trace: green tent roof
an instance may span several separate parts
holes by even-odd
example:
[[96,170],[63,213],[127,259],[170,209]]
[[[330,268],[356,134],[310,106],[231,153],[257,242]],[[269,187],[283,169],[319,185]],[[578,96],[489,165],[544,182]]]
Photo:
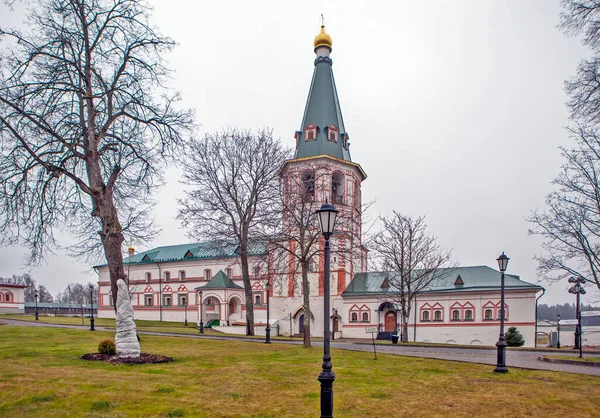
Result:
[[195,290],[214,289],[242,289],[244,288],[236,284],[220,269],[206,285],[195,288]]
[[[170,262],[186,260],[234,257],[239,256],[239,244],[230,242],[216,241],[211,241],[207,242],[193,243],[158,247],[138,253],[131,257],[124,258],[124,264],[139,264],[163,262]],[[263,241],[249,241],[249,255],[262,255],[266,253],[267,249],[267,243]],[[107,265],[105,264],[96,267]]]
[[[301,127],[297,133],[298,137],[298,145],[296,149],[294,158],[302,158],[323,155],[327,155],[347,161],[351,161],[349,147],[345,145],[344,137],[346,133],[332,69],[332,62],[329,57],[319,56],[315,61],[315,66]],[[315,140],[306,141],[304,129],[309,125],[316,125],[317,134]],[[329,126],[334,126],[338,131],[338,142],[329,141],[327,137]]]
[[[485,266],[469,266],[449,269],[444,269],[439,278],[433,281],[429,287],[423,292],[443,292],[460,290],[465,291],[492,289],[500,289],[500,272],[489,267]],[[382,295],[389,293],[396,292],[393,286],[386,287],[385,282],[386,278],[393,277],[393,273],[375,272],[358,273],[342,294],[342,296],[348,296],[371,295],[375,294]],[[505,274],[505,288],[509,290],[521,289],[542,290],[541,286],[520,280],[519,276],[509,274]],[[461,280],[457,281],[459,275]],[[459,284],[462,280],[463,284]]]

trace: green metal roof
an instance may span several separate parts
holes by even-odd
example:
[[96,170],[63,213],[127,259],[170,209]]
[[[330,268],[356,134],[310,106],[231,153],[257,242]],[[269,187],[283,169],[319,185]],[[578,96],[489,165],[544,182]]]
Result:
[[[208,242],[192,243],[158,247],[138,253],[131,257],[124,258],[124,264],[142,264],[164,262],[172,262],[186,260],[219,258],[234,257],[239,255],[239,244],[230,242],[213,241]],[[262,255],[266,253],[267,249],[267,243],[263,241],[253,240],[249,242],[249,255]],[[105,264],[94,267],[106,266]]]
[[[64,308],[81,309],[82,305],[74,303],[65,303],[43,302],[38,302],[38,308]],[[23,306],[30,308],[30,307],[35,308],[36,305],[35,302],[25,302]],[[89,303],[83,305],[86,310],[90,308]],[[93,309],[98,309],[98,304],[93,304]]]
[[[297,134],[299,135],[298,142],[294,158],[301,158],[322,155],[327,155],[347,161],[351,161],[349,149],[344,148],[344,142],[343,137],[346,133],[332,69],[332,62],[330,58],[319,56],[315,61],[315,66],[301,127]],[[317,134],[315,140],[306,141],[304,129],[310,124],[317,125]],[[327,137],[327,128],[331,124],[338,129],[338,142],[329,141]]]
[[[469,266],[449,269],[443,269],[443,274],[430,285],[424,292],[443,292],[460,290],[463,291],[469,291],[491,289],[500,289],[500,272],[489,267],[485,266]],[[391,276],[393,273],[371,272],[367,273],[358,273],[342,294],[342,296],[354,296],[376,294],[382,295],[396,291],[393,286],[386,287],[382,287],[386,278]],[[505,274],[505,288],[509,290],[520,289],[533,289],[542,290],[541,286],[520,280],[519,276],[509,274]],[[459,274],[464,284],[454,285]]]
[[194,288],[196,290],[213,289],[242,289],[244,288],[236,284],[220,269],[206,285]]

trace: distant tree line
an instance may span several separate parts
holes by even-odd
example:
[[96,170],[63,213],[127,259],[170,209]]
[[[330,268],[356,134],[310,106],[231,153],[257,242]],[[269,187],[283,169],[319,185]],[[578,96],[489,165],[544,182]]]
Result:
[[[546,320],[554,322],[557,320],[557,315],[561,314],[561,320],[568,319],[576,319],[576,308],[574,303],[572,304],[565,303],[561,305],[556,305],[538,304],[538,320]],[[594,325],[600,325],[600,317],[588,318],[583,317],[582,320],[582,324],[591,326]],[[584,311],[600,310],[600,307],[591,305],[582,304],[581,310]]]
[[13,283],[27,286],[24,291],[25,302],[34,302],[35,300],[34,294],[37,289],[39,295],[38,302],[54,302],[53,297],[44,285],[38,285],[34,279],[32,278],[30,274],[26,273],[22,275],[14,275],[10,278],[0,278],[0,282]]

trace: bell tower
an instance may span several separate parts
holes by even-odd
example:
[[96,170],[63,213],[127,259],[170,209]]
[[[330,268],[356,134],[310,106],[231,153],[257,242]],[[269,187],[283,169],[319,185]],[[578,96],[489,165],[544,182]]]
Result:
[[[314,211],[320,207],[326,200],[334,205],[340,211],[334,234],[330,239],[332,248],[331,259],[331,293],[335,298],[343,292],[355,273],[366,271],[366,251],[361,242],[362,222],[361,184],[366,178],[366,174],[359,164],[352,161],[350,153],[350,141],[343,119],[332,68],[333,62],[330,56],[332,49],[332,38],[326,33],[325,26],[321,26],[320,33],[315,37],[313,45],[316,56],[314,63],[314,69],[300,128],[295,134],[295,149],[294,158],[285,162],[280,173],[284,186],[284,199],[287,207],[304,208],[305,216],[315,216]],[[323,259],[317,255],[312,259],[317,260],[311,267],[311,296],[322,296],[323,284]],[[321,236],[314,244],[317,254],[322,254],[324,242]],[[288,296],[294,296],[291,278]],[[301,241],[289,244],[297,246],[302,245]],[[284,216],[283,223],[292,222]]]

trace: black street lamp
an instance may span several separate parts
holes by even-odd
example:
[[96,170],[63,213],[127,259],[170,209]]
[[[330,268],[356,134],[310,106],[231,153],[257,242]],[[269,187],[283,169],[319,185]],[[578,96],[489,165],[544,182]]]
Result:
[[204,292],[200,291],[197,293],[199,294],[200,302],[200,322],[199,333],[203,334],[204,332],[203,313],[203,303],[202,296],[203,298],[203,293]]
[[501,272],[501,304],[500,313],[501,317],[499,339],[496,344],[497,348],[497,365],[493,372],[500,373],[504,373],[508,372],[506,364],[506,350],[507,344],[505,340],[504,330],[505,308],[505,274],[509,259],[504,253],[497,259],[500,272]]
[[581,342],[582,338],[581,315],[580,306],[580,297],[582,294],[586,294],[586,292],[582,285],[587,281],[582,277],[572,277],[567,281],[575,285],[569,289],[569,293],[576,294],[576,315],[577,323],[575,333],[575,344],[574,349],[580,349],[579,357],[582,358],[582,346]]
[[271,287],[271,285],[269,281],[267,281],[265,285],[266,292],[267,308],[267,322],[265,332],[266,330],[266,335],[265,344],[270,344],[271,342],[270,335],[271,331],[270,324],[270,318],[269,314],[270,308],[270,300],[269,295]]
[[560,349],[560,324],[561,316],[559,313],[557,316],[557,349]]
[[95,331],[94,325],[93,308],[93,295],[94,287],[91,283],[89,286],[90,294],[90,331]]
[[184,326],[186,327],[188,326],[187,313],[187,295],[184,299]]
[[332,365],[330,351],[330,320],[329,316],[330,308],[330,237],[333,233],[338,212],[335,207],[326,201],[316,212],[320,223],[321,231],[325,239],[324,248],[324,307],[323,311],[324,319],[324,353],[321,372],[318,379],[321,384],[321,418],[326,418],[333,417],[333,383],[335,379],[335,375],[332,369]]
[[35,290],[34,294],[35,302],[35,320],[37,321],[39,320],[38,307],[38,302],[39,294],[38,290]]

